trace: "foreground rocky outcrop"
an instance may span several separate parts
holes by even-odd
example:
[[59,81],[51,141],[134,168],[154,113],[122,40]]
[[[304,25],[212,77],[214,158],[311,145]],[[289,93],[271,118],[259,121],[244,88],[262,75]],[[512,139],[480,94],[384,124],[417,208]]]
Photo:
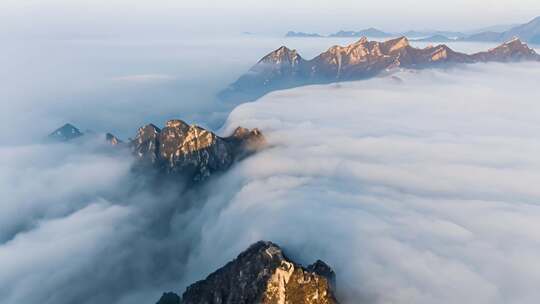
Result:
[[283,46],[262,58],[249,72],[242,76],[228,88],[220,93],[220,97],[225,100],[238,102],[254,100],[271,91],[305,85],[364,79],[399,68],[418,69],[468,63],[489,62],[540,61],[540,56],[532,49],[518,39],[511,40],[494,49],[470,55],[454,51],[444,44],[426,47],[422,49],[411,46],[407,38],[403,37],[389,40],[384,42],[370,41],[365,37],[348,46],[334,46],[318,56],[310,60],[304,60],[297,51]]
[[252,245],[235,259],[213,273],[203,280],[195,283],[187,288],[181,299],[171,293],[164,293],[158,304],[292,304],[329,304],[338,303],[335,296],[335,274],[331,268],[323,262],[319,261],[307,267],[303,267],[288,258],[279,246],[270,242],[261,241]]
[[169,120],[163,129],[151,124],[139,128],[137,135],[129,144],[130,148],[138,161],[137,166],[142,167],[152,166],[162,173],[184,177],[195,182],[205,180],[213,173],[226,170],[236,161],[254,152],[265,144],[265,139],[261,132],[257,129],[250,130],[240,127],[235,130],[230,137],[221,137],[212,132],[195,125],[190,125],[181,120]]

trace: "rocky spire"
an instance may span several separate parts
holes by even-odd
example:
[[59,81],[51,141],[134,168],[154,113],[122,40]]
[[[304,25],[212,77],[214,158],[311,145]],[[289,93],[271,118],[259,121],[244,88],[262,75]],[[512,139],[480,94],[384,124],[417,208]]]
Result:
[[279,246],[270,242],[261,241],[252,245],[235,259],[213,273],[203,280],[195,283],[187,288],[182,297],[181,304],[257,304],[261,303],[268,304],[331,304],[338,303],[334,295],[335,275],[332,269],[320,260],[312,265],[305,268],[288,258]]
[[237,160],[249,154],[262,147],[265,142],[264,136],[258,129],[250,130],[239,127],[231,136],[223,138],[205,129],[195,125],[189,125],[181,120],[169,120],[162,129],[150,124],[140,128],[136,137],[129,144],[138,161],[137,166],[147,167],[152,166],[162,173],[182,176],[196,182],[207,179],[212,173],[226,170]]
[[281,47],[275,50],[262,58],[259,62],[259,64],[271,64],[284,66],[288,66],[292,67],[298,64],[303,60],[296,50],[291,50],[285,46],[281,46]]

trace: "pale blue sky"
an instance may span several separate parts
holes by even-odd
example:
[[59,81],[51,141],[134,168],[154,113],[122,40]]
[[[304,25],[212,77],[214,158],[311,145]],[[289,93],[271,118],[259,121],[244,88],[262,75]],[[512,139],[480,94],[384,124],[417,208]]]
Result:
[[540,14],[540,0],[454,0],[450,1],[406,0],[366,1],[344,0],[274,0],[270,1],[250,0],[234,0],[226,1],[204,0],[191,1],[185,0],[92,0],[1,0],[0,5],[0,23],[4,31],[45,32],[66,31],[96,33],[152,32],[159,31],[189,33],[219,33],[249,31],[263,33],[281,33],[287,30],[317,31],[326,33],[342,29],[359,29],[371,26],[377,27],[390,31],[429,28],[464,30],[499,24],[523,23]]

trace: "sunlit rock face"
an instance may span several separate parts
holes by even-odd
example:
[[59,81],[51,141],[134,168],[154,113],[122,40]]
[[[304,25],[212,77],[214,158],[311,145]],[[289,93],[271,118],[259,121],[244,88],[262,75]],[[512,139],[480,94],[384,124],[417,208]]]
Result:
[[136,137],[130,144],[132,150],[141,165],[152,165],[163,173],[180,175],[194,181],[201,181],[207,179],[212,173],[226,170],[237,160],[253,152],[262,146],[265,141],[261,132],[256,129],[251,130],[239,128],[229,137],[222,138],[211,132],[195,125],[190,125],[180,120],[169,120],[163,129],[150,124],[140,128]]
[[443,44],[424,48],[416,48],[410,45],[406,37],[395,38],[384,42],[370,41],[364,37],[358,41],[347,46],[334,46],[311,60],[305,60],[294,50],[282,47],[270,53],[263,58],[244,75],[220,94],[221,98],[228,101],[240,102],[253,100],[271,91],[305,85],[364,79],[399,68],[420,69],[450,65],[481,62],[492,62],[539,61],[540,57],[536,52],[518,39],[507,42],[496,48],[483,52],[471,55],[457,52]]
[[186,304],[254,304],[258,303],[271,304],[327,304],[338,303],[334,295],[335,275],[332,269],[322,261],[318,261],[312,265],[305,268],[291,260],[285,255],[280,247],[270,242],[261,241],[251,246],[234,260],[210,275],[205,279],[188,287],[182,297],[181,303]]
[[520,39],[515,38],[510,41],[503,44],[486,52],[483,52],[472,55],[473,59],[477,61],[488,62],[493,61],[498,62],[521,61],[540,61],[540,56],[534,50],[530,48],[524,43]]

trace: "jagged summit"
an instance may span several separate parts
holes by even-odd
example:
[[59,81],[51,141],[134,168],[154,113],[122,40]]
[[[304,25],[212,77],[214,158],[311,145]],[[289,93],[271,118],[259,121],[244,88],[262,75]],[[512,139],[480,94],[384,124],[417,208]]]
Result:
[[162,302],[174,304],[257,304],[261,303],[270,304],[333,304],[338,303],[335,297],[335,274],[329,266],[320,260],[305,268],[291,260],[287,257],[279,246],[271,242],[259,241],[240,254],[235,259],[211,274],[205,279],[195,283],[187,288],[183,295],[181,300],[168,293],[166,297],[174,302]]
[[333,46],[311,60],[304,60],[296,52],[285,47],[280,48],[267,55],[246,74],[242,76],[227,89],[220,94],[221,99],[236,101],[236,102],[253,100],[271,91],[305,85],[364,79],[398,68],[419,69],[457,64],[494,61],[501,62],[509,62],[529,60],[540,61],[538,54],[518,39],[511,40],[494,49],[470,55],[454,51],[444,44],[422,48],[416,48],[410,45],[409,40],[405,37],[394,38],[384,42],[370,41],[367,37],[363,37],[357,41],[347,46]]
[[486,52],[482,52],[478,53],[472,55],[475,61],[488,62],[493,61],[497,62],[520,61],[540,61],[540,56],[533,49],[529,48],[527,44],[522,42],[520,38],[514,36],[512,39],[495,48],[491,49]]
[[190,126],[185,121],[177,119],[173,119],[166,122],[166,127],[175,128],[187,128]]
[[296,50],[292,50],[285,46],[281,46],[281,47],[275,50],[264,57],[258,63],[269,63],[287,65],[294,65],[298,63],[303,60]]
[[382,43],[383,48],[387,53],[391,53],[406,48],[411,47],[408,38],[404,36],[398,38],[392,39]]
[[78,128],[68,122],[61,127],[57,129],[48,135],[49,139],[54,141],[63,142],[69,141],[79,137],[83,136],[83,134]]
[[175,119],[167,121],[163,130],[152,124],[139,128],[136,136],[129,144],[140,165],[145,167],[150,166],[154,167],[163,173],[178,175],[196,182],[207,179],[212,173],[226,170],[237,160],[246,156],[262,147],[265,142],[264,135],[257,129],[250,130],[243,128],[237,129],[231,136],[222,138],[214,133],[196,125],[190,125],[183,121]]
[[[182,120],[174,119],[166,122],[162,129],[153,124],[144,125],[138,129],[136,137],[125,143],[111,133],[105,133],[105,141],[108,145],[125,147],[130,149],[136,160],[134,168],[138,173],[155,172],[186,180],[190,182],[199,182],[205,180],[213,173],[225,171],[234,163],[257,151],[265,146],[266,140],[261,131],[257,129],[248,129],[241,127],[236,128],[231,136],[221,137],[210,131],[196,125],[190,125]],[[49,139],[63,142],[84,136],[77,128],[70,124],[65,125],[51,133]]]

